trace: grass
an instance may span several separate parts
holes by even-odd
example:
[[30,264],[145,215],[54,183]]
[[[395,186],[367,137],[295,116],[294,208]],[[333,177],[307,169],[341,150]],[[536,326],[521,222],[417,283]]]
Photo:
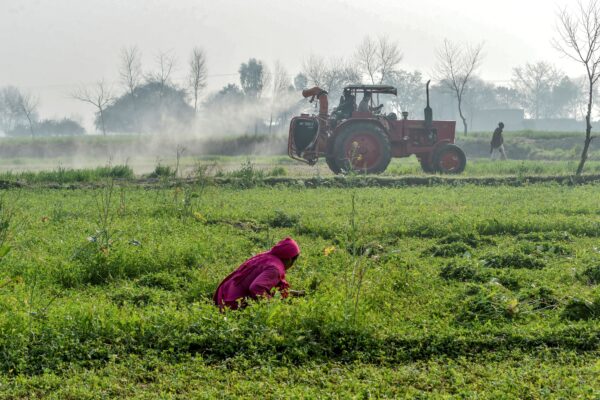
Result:
[[[598,186],[531,185],[520,187],[444,186],[400,189],[366,188],[353,189],[273,187],[239,188],[207,186],[143,188],[117,185],[112,188],[65,190],[34,188],[5,190],[5,201],[11,208],[8,243],[11,249],[0,262],[0,397],[94,398],[101,394],[107,397],[246,397],[262,394],[266,397],[444,397],[593,397],[599,395],[595,379],[599,371],[600,339],[600,298],[595,269],[599,264],[600,215]],[[293,288],[308,290],[306,298],[258,303],[241,312],[221,315],[210,302],[217,283],[244,259],[289,234],[298,240],[304,253],[287,278]],[[360,297],[347,295],[343,277],[354,274],[358,258],[365,273],[361,275]],[[181,190],[189,191],[183,204]]]
[[0,173],[0,180],[9,181],[17,181],[29,183],[82,183],[97,182],[107,178],[124,179],[132,179],[134,175],[132,168],[126,165],[117,165],[115,166],[109,166],[84,169],[75,169],[59,167],[51,171],[29,172],[19,172],[15,173],[11,172]]

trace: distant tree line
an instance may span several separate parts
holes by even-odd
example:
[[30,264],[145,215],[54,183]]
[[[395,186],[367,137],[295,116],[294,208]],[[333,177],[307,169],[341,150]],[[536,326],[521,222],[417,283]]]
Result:
[[28,136],[32,137],[41,136],[57,136],[80,135],[85,134],[85,129],[77,122],[69,118],[57,119],[48,119],[40,120],[38,110],[38,99],[31,94],[12,86],[0,87],[0,130],[7,136]]

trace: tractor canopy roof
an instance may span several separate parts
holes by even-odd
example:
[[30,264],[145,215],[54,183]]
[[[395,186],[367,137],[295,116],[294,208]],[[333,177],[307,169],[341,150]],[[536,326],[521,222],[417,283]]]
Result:
[[397,90],[395,87],[387,85],[349,85],[344,88],[344,90],[356,91],[357,92],[366,93],[366,92],[378,94],[388,94],[397,95]]

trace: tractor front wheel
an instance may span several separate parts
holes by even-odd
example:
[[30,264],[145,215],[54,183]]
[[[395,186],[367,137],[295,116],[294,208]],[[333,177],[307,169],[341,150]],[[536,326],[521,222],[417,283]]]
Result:
[[437,172],[444,174],[459,174],[463,172],[466,166],[466,155],[458,146],[451,144],[445,144],[436,150],[433,156],[433,166]]
[[340,174],[342,171],[340,167],[338,165],[335,158],[334,157],[326,156],[325,159],[327,165],[331,171],[335,174]]
[[378,174],[385,171],[391,160],[391,152],[389,140],[383,129],[378,125],[367,123],[357,123],[347,127],[335,138],[334,151],[336,158],[335,163],[345,172],[356,172],[370,174]]

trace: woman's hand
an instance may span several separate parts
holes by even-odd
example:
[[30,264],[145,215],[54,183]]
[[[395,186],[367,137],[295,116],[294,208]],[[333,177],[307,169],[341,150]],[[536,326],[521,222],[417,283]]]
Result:
[[303,290],[289,290],[288,293],[290,297],[304,297],[306,294],[307,293]]

